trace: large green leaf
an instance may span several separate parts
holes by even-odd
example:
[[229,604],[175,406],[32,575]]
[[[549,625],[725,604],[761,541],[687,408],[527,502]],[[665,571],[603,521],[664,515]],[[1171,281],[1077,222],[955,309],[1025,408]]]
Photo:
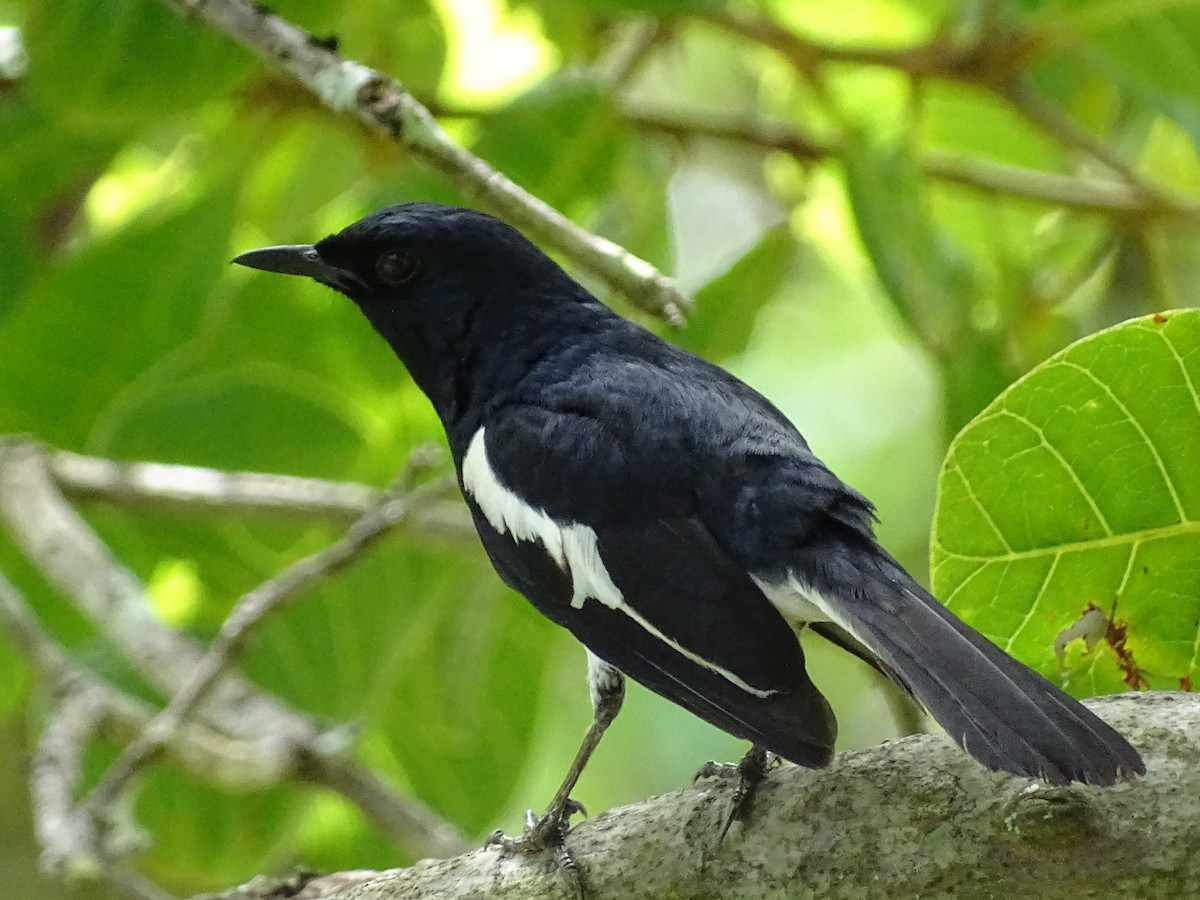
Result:
[[203,315],[227,259],[231,212],[231,191],[226,187],[204,195],[202,200],[153,224],[130,228],[105,241],[94,243],[43,276],[16,310],[0,326],[0,427],[2,431],[29,430],[60,446],[83,447],[101,409],[130,389],[131,384],[189,339]]
[[950,448],[940,479],[932,556],[934,590],[958,614],[1010,652],[1051,676],[1059,672],[1055,639],[1092,609],[1104,614],[1107,625],[1093,613],[1092,638],[1105,638],[1091,653],[1074,641],[1067,656],[1067,683],[1080,694],[1114,691],[1124,684],[1159,687],[1190,685],[1200,651],[1200,538],[1200,311],[1188,310],[1135,319],[1075,343],[1014,384],[960,433]]

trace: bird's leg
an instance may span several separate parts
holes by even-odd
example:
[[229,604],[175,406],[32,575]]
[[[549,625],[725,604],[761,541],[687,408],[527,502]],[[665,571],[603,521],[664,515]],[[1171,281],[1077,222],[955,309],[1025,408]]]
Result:
[[589,684],[594,713],[594,719],[561,785],[543,815],[536,819],[532,810],[527,811],[525,831],[521,838],[514,839],[498,831],[489,838],[486,846],[498,846],[508,851],[527,853],[552,851],[559,865],[573,882],[580,896],[582,892],[577,866],[564,842],[571,816],[578,812],[586,812],[582,805],[569,797],[582,772],[605,732],[620,710],[624,697],[624,676],[616,669],[588,651]]
[[696,773],[695,780],[717,776],[737,775],[738,783],[733,794],[730,810],[726,818],[718,840],[723,841],[734,821],[742,820],[758,786],[764,779],[769,769],[778,758],[765,749],[753,745],[737,765],[708,762]]

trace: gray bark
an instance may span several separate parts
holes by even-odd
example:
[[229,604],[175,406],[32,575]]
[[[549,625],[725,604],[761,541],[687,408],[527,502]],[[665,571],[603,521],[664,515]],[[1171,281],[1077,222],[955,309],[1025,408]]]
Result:
[[[989,898],[1054,900],[1070,898],[1200,898],[1200,698],[1190,694],[1161,692],[1100,698],[1087,703],[1134,742],[1146,757],[1148,775],[1106,789],[1077,785],[1059,788],[984,770],[944,737],[924,735],[838,756],[829,768],[818,772],[790,766],[774,770],[756,795],[749,819],[716,844],[732,784],[718,780],[614,810],[582,823],[569,833],[568,843],[580,865],[588,900],[705,900],[921,898]],[[494,849],[479,849],[450,860],[424,860],[409,868],[377,873],[342,873],[292,885],[286,895],[313,900],[423,900],[427,898],[571,898],[573,891],[547,858],[506,856]],[[261,881],[224,898],[278,897]]]

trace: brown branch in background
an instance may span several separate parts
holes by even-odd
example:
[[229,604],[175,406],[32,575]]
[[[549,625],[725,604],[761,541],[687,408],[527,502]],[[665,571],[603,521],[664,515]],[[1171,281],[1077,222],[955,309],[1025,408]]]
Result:
[[617,92],[635,77],[651,53],[657,48],[667,42],[674,32],[673,24],[660,19],[651,19],[630,23],[625,27],[620,27],[616,39],[592,68],[595,78],[610,91]]
[[103,865],[88,852],[93,845],[86,819],[78,815],[75,806],[76,792],[81,775],[85,748],[99,729],[106,712],[97,692],[85,683],[61,685],[63,696],[48,716],[30,763],[30,791],[36,835],[42,849],[41,864],[44,870],[64,880],[75,881],[94,875]]
[[264,5],[244,0],[162,0],[185,17],[200,19],[278,68],[284,70],[336,112],[351,111],[370,129],[396,142],[446,177],[469,202],[478,202],[552,246],[613,289],[623,294],[635,305],[679,325],[691,303],[670,280],[653,266],[614,243],[585,230],[478,158],[452,141],[422,105],[397,81],[351,60],[345,60],[300,28],[270,13]]
[[1130,163],[1126,162],[1102,141],[1040,95],[1026,79],[1017,77],[997,85],[997,92],[1003,97],[1030,122],[1052,136],[1063,145],[1095,160],[1123,178],[1135,189],[1150,194],[1153,189],[1146,185]]
[[353,520],[377,504],[383,495],[380,490],[363,484],[251,472],[231,472],[199,467],[145,462],[125,463],[58,450],[48,457],[50,472],[63,490],[80,499],[103,499],[138,507],[164,507],[168,510],[197,505],[236,513],[276,511],[305,518],[324,517]]
[[[1200,223],[1200,202],[1160,189],[1152,191],[1121,181],[1078,175],[1064,175],[991,161],[982,158],[931,148],[923,152],[917,164],[927,176],[989,194],[1000,194],[1055,206],[1122,217],[1161,218]],[[810,134],[784,123],[751,117],[705,116],[627,106],[621,111],[624,122],[646,134],[667,136],[683,141],[711,140],[785,153],[803,164],[839,159],[845,151],[842,141]],[[497,114],[492,110],[446,106],[431,98],[422,101],[439,118],[484,118]]]
[[[1161,192],[1151,192],[1125,182],[1078,176],[1059,175],[934,149],[925,152],[918,163],[926,175],[988,193],[996,193],[1084,211],[1126,216],[1172,218],[1200,223],[1200,203]],[[722,119],[682,116],[628,108],[623,115],[631,125],[646,132],[665,134],[684,140],[709,139],[780,151],[803,163],[838,158],[844,151],[838,142],[805,134],[798,130],[781,124],[753,119]]]
[[891,48],[833,45],[805,38],[758,13],[720,9],[699,13],[698,18],[732,34],[774,50],[787,60],[801,76],[819,83],[818,72],[829,63],[893,68],[917,81],[939,79],[977,86],[1010,103],[1021,115],[1065,147],[1098,162],[1125,181],[1123,195],[1112,196],[1119,186],[1092,187],[1081,192],[1078,178],[1072,185],[1048,180],[1064,177],[1026,171],[973,159],[936,157],[926,160],[926,170],[939,177],[974,186],[981,180],[1002,182],[1001,191],[1021,195],[1044,194],[1044,199],[1065,205],[1121,212],[1181,215],[1190,219],[1197,217],[1197,203],[1169,196],[1164,190],[1151,185],[1110,147],[1044,98],[1021,74],[1032,58],[1057,45],[1059,36],[1011,27],[992,17],[985,26],[976,25],[965,37],[947,28],[929,41],[909,47]]
[[[32,441],[12,439],[0,443],[0,516],[21,549],[56,588],[76,606],[146,681],[165,694],[174,694],[198,665],[204,653],[195,642],[165,626],[153,613],[143,584],[112,552],[63,497],[50,474],[46,450]],[[314,722],[295,714],[239,676],[230,674],[220,682],[199,718],[231,736],[254,740],[268,733],[280,748],[310,742],[319,730]]]
[[985,84],[1018,71],[1044,49],[1045,43],[1031,32],[997,27],[977,29],[975,39],[967,39],[946,28],[928,42],[897,48],[830,44],[802,36],[766,16],[744,8],[735,11],[722,7],[699,11],[695,17],[731,34],[772,49],[788,60],[792,66],[807,77],[828,64],[871,66],[897,69],[916,79],[937,78],[975,84]]
[[[193,775],[231,790],[260,789],[295,777],[340,793],[359,806],[382,832],[416,855],[449,856],[467,847],[464,837],[421,804],[399,798],[369,770],[346,759],[310,748],[299,754],[298,770],[280,766],[284,761],[261,742],[240,741],[198,724],[186,724],[167,747],[172,759]],[[75,661],[67,649],[45,633],[34,614],[12,584],[0,572],[0,628],[38,671],[40,683],[56,696],[67,698],[78,692],[85,693],[99,714],[99,731],[114,743],[132,741],[145,727],[156,711],[147,703],[114,687]],[[74,826],[52,842],[42,844],[49,851],[53,846],[63,858],[72,838],[81,842],[73,846],[73,856],[91,856],[92,832]],[[34,789],[34,815],[41,816],[43,807]]]

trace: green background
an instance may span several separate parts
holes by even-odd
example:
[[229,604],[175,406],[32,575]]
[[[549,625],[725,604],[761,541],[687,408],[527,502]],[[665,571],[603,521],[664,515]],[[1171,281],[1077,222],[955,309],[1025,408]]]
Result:
[[[394,75],[440,115],[453,138],[568,215],[672,273],[698,303],[688,326],[673,332],[593,285],[612,305],[744,377],[790,415],[825,461],[879,505],[883,543],[924,578],[939,467],[952,437],[1020,376],[1076,339],[1133,316],[1192,305],[1200,261],[1195,217],[1167,216],[1154,196],[1195,197],[1200,190],[1200,3],[877,0],[725,4],[663,0],[364,0],[324,3],[283,0],[271,8],[316,34],[337,33],[345,55]],[[253,246],[314,240],[383,205],[407,199],[462,200],[407,153],[329,111],[226,39],[150,0],[0,0],[0,26],[18,27],[29,65],[0,79],[0,433],[29,432],[54,447],[110,457],[389,483],[412,447],[440,436],[436,419],[394,358],[349,305],[318,286],[228,267],[231,255]],[[990,636],[1057,678],[1052,639],[1091,603],[1108,613],[1118,587],[1128,587],[1129,642],[1150,686],[1176,686],[1195,669],[1196,533],[1171,523],[1197,515],[1196,419],[1169,418],[1189,400],[1161,339],[1176,339],[1196,384],[1195,320],[1141,321],[1113,353],[1092,342],[1061,357],[1044,389],[1025,381],[963,433],[942,475],[934,587]],[[266,624],[243,664],[248,676],[301,709],[361,728],[359,757],[473,836],[519,828],[521,810],[547,802],[590,718],[582,650],[500,586],[476,545],[415,535],[391,540]],[[136,813],[156,842],[136,864],[178,894],[214,889],[301,861],[322,869],[390,866],[410,861],[338,797],[299,785],[230,796],[162,764],[139,792]],[[339,533],[333,524],[150,513],[91,503],[83,511],[124,562],[150,584],[158,612],[170,625],[207,640],[240,594]],[[575,794],[593,812],[686,783],[703,760],[737,758],[743,746],[637,687]],[[23,768],[48,702],[9,646],[0,645],[0,893],[49,899],[60,888],[36,875]],[[1097,153],[1121,160],[1153,198],[1138,215],[1043,203],[930,175],[943,158],[1115,184]],[[97,670],[150,697],[121,661],[0,535],[0,566],[32,602],[46,627]],[[896,733],[884,694],[858,664],[816,649],[812,667],[840,715],[842,748],[867,747]],[[819,141],[832,152],[807,160],[754,142],[695,138],[702,125],[770,121]],[[1105,642],[1089,654],[1068,646],[1068,687],[1078,693],[1121,689],[1123,674]],[[730,30],[729,9],[806,41],[787,55]],[[1084,559],[1054,549],[1106,531],[1147,531],[1137,555],[1118,541]],[[1147,405],[1139,435],[1081,370]],[[1122,457],[1072,439],[1083,434],[1064,409],[1128,445]],[[888,51],[933,41],[940,55],[921,72]],[[636,69],[622,72],[621,55],[655,21],[657,38]],[[969,498],[1004,496],[990,543]],[[977,42],[1001,49],[977,72],[951,63]],[[693,126],[684,138],[646,120],[652,111]],[[1073,493],[1054,478],[1057,452],[1083,487]],[[1046,520],[1008,521],[1017,507],[1052,509]],[[1183,599],[1165,615],[1155,603],[1165,590]],[[1025,621],[1035,597],[1053,614]],[[1114,480],[1137,478],[1147,491],[1122,491]],[[865,64],[861,50],[881,51],[884,65]]]

